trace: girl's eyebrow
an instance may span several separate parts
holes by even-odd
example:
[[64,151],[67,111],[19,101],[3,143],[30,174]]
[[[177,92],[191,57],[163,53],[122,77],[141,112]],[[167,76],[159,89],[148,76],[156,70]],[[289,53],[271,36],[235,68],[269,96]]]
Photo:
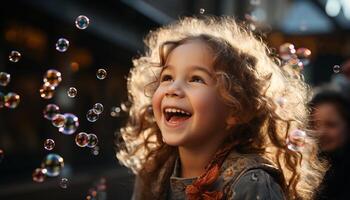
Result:
[[[193,65],[194,66],[190,66],[192,70],[196,70],[201,71],[205,73],[210,77],[212,77],[212,73],[206,68],[201,66]],[[164,65],[163,70],[162,68],[161,72],[161,74],[164,70],[169,69],[175,68],[171,65],[167,64],[168,65]]]

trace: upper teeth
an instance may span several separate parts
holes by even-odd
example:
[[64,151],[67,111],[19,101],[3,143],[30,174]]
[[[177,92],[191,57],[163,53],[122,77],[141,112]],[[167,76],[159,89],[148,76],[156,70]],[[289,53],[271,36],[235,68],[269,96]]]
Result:
[[176,112],[188,115],[192,115],[191,114],[185,111],[179,109],[171,108],[167,108],[166,107],[165,112],[169,112],[176,113]]

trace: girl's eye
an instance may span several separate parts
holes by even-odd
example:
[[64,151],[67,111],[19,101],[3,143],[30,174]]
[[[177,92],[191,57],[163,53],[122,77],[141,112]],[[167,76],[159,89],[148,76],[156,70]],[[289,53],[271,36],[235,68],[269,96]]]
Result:
[[172,76],[168,75],[164,75],[162,76],[161,77],[160,82],[171,81],[172,80]]
[[201,77],[197,76],[193,76],[191,79],[191,82],[196,82],[205,84],[205,82]]

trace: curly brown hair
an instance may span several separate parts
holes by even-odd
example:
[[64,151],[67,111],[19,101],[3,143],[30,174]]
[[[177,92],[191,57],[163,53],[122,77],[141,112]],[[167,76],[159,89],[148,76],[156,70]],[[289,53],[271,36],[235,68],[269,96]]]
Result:
[[[314,138],[308,133],[305,146],[302,152],[291,151],[287,147],[286,140],[289,132],[295,129],[307,129],[308,112],[307,105],[311,91],[300,75],[288,66],[283,66],[270,56],[271,52],[262,40],[256,37],[247,29],[237,24],[232,17],[204,17],[200,18],[188,17],[174,23],[150,32],[144,41],[148,48],[145,54],[133,60],[133,65],[128,78],[128,85],[129,99],[132,104],[129,113],[128,123],[121,130],[122,141],[117,152],[117,158],[139,176],[144,185],[141,195],[144,199],[160,199],[165,192],[175,159],[178,153],[177,148],[168,145],[162,141],[161,133],[155,121],[152,110],[151,98],[158,84],[158,77],[169,53],[175,48],[180,45],[193,40],[200,40],[209,46],[215,54],[214,63],[216,75],[216,84],[223,100],[236,114],[238,122],[229,137],[229,141],[240,141],[235,147],[237,152],[259,154],[268,159],[283,173],[285,182],[284,186],[288,198],[311,199],[322,178],[327,166],[325,162],[318,159],[318,148]],[[275,99],[283,97],[287,102],[283,107],[279,106]]]

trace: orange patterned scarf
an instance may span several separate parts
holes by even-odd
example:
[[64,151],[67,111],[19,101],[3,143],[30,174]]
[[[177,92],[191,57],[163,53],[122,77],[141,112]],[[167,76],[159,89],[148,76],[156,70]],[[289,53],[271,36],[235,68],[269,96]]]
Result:
[[214,183],[217,179],[219,176],[219,171],[222,164],[234,145],[235,144],[230,144],[228,145],[227,145],[216,153],[214,158],[209,164],[206,168],[206,172],[203,174],[195,181],[190,185],[187,186],[185,191],[188,199],[191,200],[221,200],[223,197],[223,192],[219,191],[208,191],[208,187]]

